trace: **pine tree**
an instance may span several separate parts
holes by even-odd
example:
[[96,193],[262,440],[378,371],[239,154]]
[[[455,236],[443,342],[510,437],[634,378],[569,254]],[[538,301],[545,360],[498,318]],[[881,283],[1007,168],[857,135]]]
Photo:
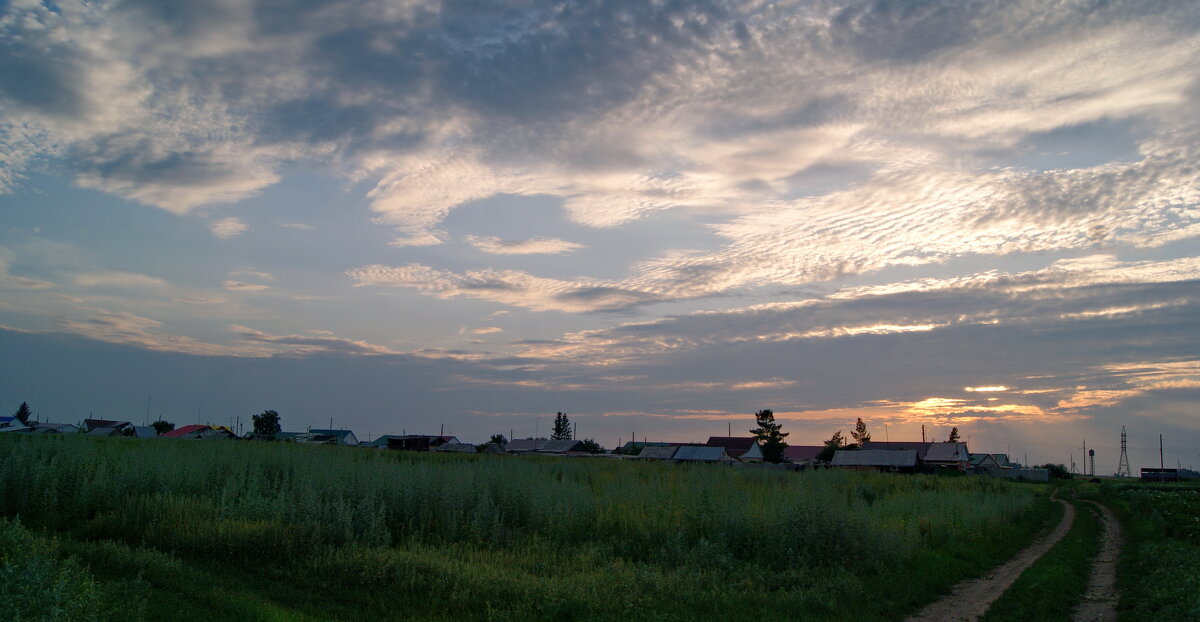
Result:
[[773,410],[767,409],[755,413],[757,427],[750,431],[762,445],[763,458],[764,462],[780,463],[783,459],[783,451],[787,446],[784,439],[790,434],[780,432],[781,424],[775,422]]
[[824,442],[824,446],[817,456],[817,460],[825,462],[831,461],[834,455],[837,450],[845,448],[845,440],[839,429],[829,440]]
[[154,429],[157,435],[161,435],[167,432],[174,430],[176,426],[174,423],[163,420],[154,421],[151,425]]
[[855,428],[851,435],[855,440],[857,445],[861,448],[863,445],[871,440],[871,436],[867,429],[865,424],[861,418],[858,417]]
[[28,426],[32,416],[31,410],[26,402],[22,402],[18,409],[14,415],[16,419],[18,419],[23,426]]
[[958,432],[957,427],[952,427],[947,442],[951,443],[955,443],[960,442],[960,437]]
[[556,415],[551,436],[551,440],[569,440],[572,435],[572,430],[570,422],[566,414],[559,411]]

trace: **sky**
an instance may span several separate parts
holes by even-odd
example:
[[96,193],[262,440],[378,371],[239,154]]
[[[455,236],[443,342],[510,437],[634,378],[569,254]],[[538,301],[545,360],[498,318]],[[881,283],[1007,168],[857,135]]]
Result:
[[0,1],[0,406],[28,402],[43,420],[117,419],[228,423],[274,408],[288,430],[345,426],[364,439],[386,433],[452,433],[467,441],[545,434],[558,410],[606,447],[635,438],[688,441],[749,430],[756,410],[773,409],[791,444],[816,445],[862,418],[877,440],[944,439],[955,426],[974,451],[1010,453],[1017,460],[1083,465],[1083,442],[1096,451],[1096,472],[1116,471],[1121,426],[1127,427],[1132,466],[1157,466],[1161,433],[1166,464],[1200,467],[1200,6],[1192,2],[1091,1],[735,2],[114,1],[103,2]]

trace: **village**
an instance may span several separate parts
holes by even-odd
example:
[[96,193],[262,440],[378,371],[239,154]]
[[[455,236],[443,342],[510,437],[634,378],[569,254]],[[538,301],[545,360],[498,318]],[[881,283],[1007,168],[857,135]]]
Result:
[[168,430],[126,421],[85,418],[80,424],[37,422],[22,423],[17,417],[0,417],[0,433],[41,435],[80,434],[95,437],[146,439],[282,442],[316,446],[340,446],[380,450],[468,454],[515,455],[717,464],[788,470],[828,468],[899,473],[956,473],[1035,481],[1050,481],[1050,468],[1030,468],[1013,461],[1005,453],[972,453],[962,441],[871,441],[868,435],[862,442],[849,444],[785,445],[777,462],[764,455],[764,441],[754,436],[711,436],[704,442],[646,441],[631,440],[610,451],[589,439],[574,439],[569,431],[559,434],[569,438],[541,438],[508,439],[502,435],[493,435],[489,442],[476,445],[462,441],[455,435],[387,434],[361,441],[351,429],[309,429],[303,432],[278,431],[268,434],[248,432],[240,436],[229,425],[191,424]]

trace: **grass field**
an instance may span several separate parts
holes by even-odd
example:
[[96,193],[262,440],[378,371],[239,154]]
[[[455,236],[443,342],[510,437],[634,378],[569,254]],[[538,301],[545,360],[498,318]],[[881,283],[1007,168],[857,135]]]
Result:
[[1043,487],[970,477],[901,476],[830,471],[797,473],[717,466],[500,456],[436,455],[269,443],[34,437],[0,437],[0,507],[4,532],[27,553],[3,557],[3,572],[27,573],[31,563],[47,577],[62,577],[64,603],[90,603],[79,612],[53,619],[214,619],[247,620],[406,619],[691,620],[746,615],[761,619],[887,620],[901,618],[966,576],[979,574],[1027,545],[1059,512]]
[[1180,622],[1200,620],[1200,486],[1195,483],[1169,484],[1117,483],[1107,482],[1087,488],[1086,494],[1108,505],[1120,515],[1124,531],[1124,545],[1118,571],[1118,586],[1121,592],[1119,611],[1121,619],[1136,622]]

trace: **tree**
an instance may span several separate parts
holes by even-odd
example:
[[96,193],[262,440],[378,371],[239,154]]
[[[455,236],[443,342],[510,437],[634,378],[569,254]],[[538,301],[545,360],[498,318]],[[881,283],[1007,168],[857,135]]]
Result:
[[773,410],[767,409],[755,413],[757,427],[749,431],[762,443],[763,460],[767,462],[778,463],[783,461],[783,451],[787,446],[784,439],[790,434],[780,432],[781,424],[775,422]]
[[830,462],[833,458],[835,452],[840,449],[844,449],[846,445],[845,440],[839,429],[829,440],[824,442],[824,448],[817,454],[817,460],[825,462]]
[[603,447],[593,439],[588,439],[581,441],[584,451],[594,454],[604,453]]
[[1050,478],[1063,479],[1071,479],[1071,475],[1067,468],[1064,465],[1060,464],[1047,463],[1033,468],[1039,468],[1048,470]]
[[960,442],[960,437],[958,432],[957,427],[953,427],[949,434],[947,441],[949,443],[955,443]]
[[280,414],[273,410],[266,410],[260,414],[252,416],[253,424],[253,431],[255,435],[272,436],[282,431],[280,421]]
[[567,440],[571,439],[572,433],[572,427],[566,414],[559,411],[556,415],[551,436],[551,440]]
[[163,420],[154,421],[151,425],[154,429],[157,435],[161,435],[164,433],[172,431],[176,427],[174,423]]
[[851,432],[851,436],[855,439],[857,445],[860,447],[871,440],[871,435],[867,430],[866,426],[862,419],[858,417],[854,431]]
[[31,410],[26,402],[22,402],[18,409],[14,415],[16,419],[18,419],[23,426],[27,426],[29,425],[32,414]]
[[502,447],[508,444],[508,439],[502,434],[493,434],[488,442],[489,443],[496,444],[502,446]]

